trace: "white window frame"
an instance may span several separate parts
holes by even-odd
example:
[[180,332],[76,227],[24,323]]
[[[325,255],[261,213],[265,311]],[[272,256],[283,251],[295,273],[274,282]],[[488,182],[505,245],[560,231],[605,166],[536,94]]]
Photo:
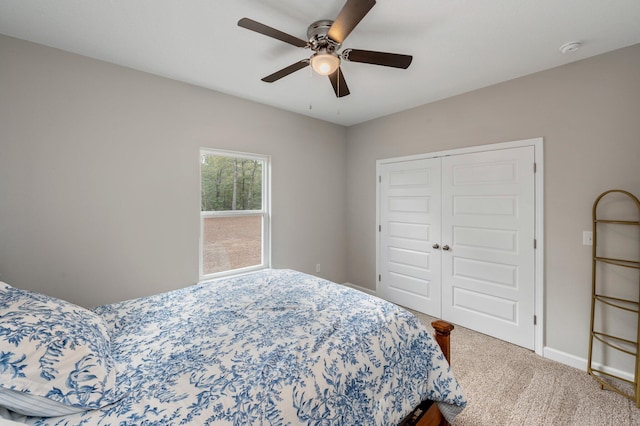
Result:
[[[247,153],[205,148],[200,148],[199,158],[198,156],[200,174],[199,179],[200,185],[200,198],[199,202],[200,220],[199,255],[199,277],[201,281],[226,276],[241,275],[252,271],[269,268],[271,267],[270,241],[270,223],[271,219],[270,200],[270,178],[271,160],[269,156]],[[202,199],[202,188],[201,157],[205,155],[219,156],[261,161],[263,163],[262,172],[262,210],[255,210],[215,211],[201,211]],[[209,274],[204,274],[204,219],[212,217],[225,217],[254,216],[257,215],[262,215],[262,255],[261,264],[243,268],[217,272]]]

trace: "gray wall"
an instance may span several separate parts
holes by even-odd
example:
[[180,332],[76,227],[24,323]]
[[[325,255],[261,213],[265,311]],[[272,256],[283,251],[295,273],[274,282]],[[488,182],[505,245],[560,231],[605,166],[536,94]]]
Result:
[[621,50],[514,80],[348,128],[347,157],[349,282],[375,290],[375,162],[379,159],[537,137],[544,137],[545,209],[545,263],[546,346],[571,355],[587,358],[591,284],[591,247],[582,245],[582,230],[591,230],[591,211],[594,200],[603,191],[614,188],[626,189],[640,197],[640,44]]
[[272,155],[272,266],[285,267],[315,273],[316,262],[322,265],[321,275],[338,282],[347,280],[345,214],[343,207],[346,201],[346,128],[143,73],[0,35],[0,279],[17,287],[44,292],[88,307],[185,286],[198,281],[199,219],[199,147],[206,147]]

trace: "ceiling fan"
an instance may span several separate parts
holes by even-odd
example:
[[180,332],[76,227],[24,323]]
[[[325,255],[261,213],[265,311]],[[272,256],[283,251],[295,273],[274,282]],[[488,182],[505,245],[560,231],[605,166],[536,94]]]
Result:
[[308,27],[307,32],[308,42],[248,18],[243,18],[238,21],[239,26],[282,41],[298,47],[311,49],[313,53],[309,59],[304,59],[263,78],[262,81],[272,83],[309,65],[319,74],[328,76],[337,97],[342,97],[350,94],[340,66],[342,60],[406,69],[412,63],[412,56],[400,54],[356,49],[346,49],[338,53],[342,43],[375,4],[376,0],[348,0],[334,21],[328,20],[320,20],[313,23]]

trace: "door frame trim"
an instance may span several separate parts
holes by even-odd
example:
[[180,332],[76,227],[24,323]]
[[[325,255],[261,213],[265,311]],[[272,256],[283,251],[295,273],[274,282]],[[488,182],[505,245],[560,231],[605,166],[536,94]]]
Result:
[[376,293],[380,294],[377,287],[381,284],[377,278],[380,273],[379,267],[380,251],[380,235],[378,231],[380,224],[380,187],[381,166],[385,164],[415,160],[489,151],[532,146],[534,147],[534,161],[536,165],[534,180],[534,196],[535,212],[534,236],[536,243],[534,266],[535,273],[534,282],[534,313],[536,320],[534,327],[534,349],[536,354],[543,356],[545,333],[544,300],[544,254],[545,250],[544,237],[544,174],[543,137],[534,138],[454,149],[407,156],[376,160],[376,276]]

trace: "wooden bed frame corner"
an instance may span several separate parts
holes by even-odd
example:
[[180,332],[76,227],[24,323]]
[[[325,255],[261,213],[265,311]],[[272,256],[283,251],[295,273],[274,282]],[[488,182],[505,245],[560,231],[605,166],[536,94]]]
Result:
[[[398,426],[451,426],[449,424],[433,401],[428,400],[423,402],[406,417]],[[439,320],[435,320],[431,324],[435,331],[435,338],[443,353],[447,361],[451,363],[450,354],[450,335],[455,326],[445,321]]]

